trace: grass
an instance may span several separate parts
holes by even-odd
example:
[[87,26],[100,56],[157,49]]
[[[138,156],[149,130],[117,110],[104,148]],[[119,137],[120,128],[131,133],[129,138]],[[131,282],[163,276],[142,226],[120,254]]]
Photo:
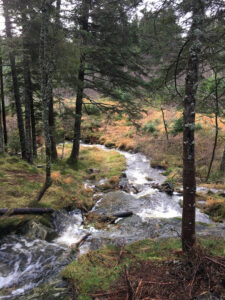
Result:
[[197,193],[196,199],[197,204],[196,206],[204,213],[208,214],[214,222],[223,222],[225,218],[225,198],[219,193],[213,194],[215,193],[206,193],[208,194],[202,193]]
[[[114,246],[106,246],[103,248],[95,251],[91,251],[85,255],[80,256],[78,260],[73,262],[62,271],[62,276],[67,279],[76,289],[79,295],[78,300],[88,299],[92,299],[89,295],[96,292],[109,290],[119,279],[124,269],[124,266],[128,267],[131,265],[138,265],[142,262],[153,261],[171,261],[175,260],[182,255],[181,248],[181,240],[172,238],[170,239],[161,239],[157,240],[147,239],[139,241],[121,248]],[[220,255],[225,256],[225,240],[221,239],[215,239],[205,238],[198,241],[202,248],[206,248],[213,255]]]
[[[61,209],[67,207],[73,208],[74,207],[82,208],[89,210],[95,203],[92,197],[94,192],[92,189],[88,189],[84,187],[84,182],[90,178],[88,171],[89,168],[98,170],[95,175],[94,180],[98,181],[102,178],[108,178],[109,182],[115,181],[115,177],[119,178],[122,172],[126,167],[126,162],[124,156],[115,151],[106,152],[97,148],[89,147],[91,148],[81,147],[80,158],[78,165],[74,168],[67,164],[66,159],[71,150],[71,146],[66,144],[65,153],[65,160],[59,160],[52,165],[52,174],[53,184],[47,191],[42,199],[39,203],[35,203],[34,201],[45,179],[44,169],[40,169],[30,165],[15,156],[13,157],[6,155],[0,156],[0,184],[1,208],[30,207],[36,206],[41,207],[51,207],[54,209]],[[27,219],[26,217],[20,218],[21,217],[9,218],[1,217],[0,222],[0,227],[5,230],[8,226],[13,228]]]

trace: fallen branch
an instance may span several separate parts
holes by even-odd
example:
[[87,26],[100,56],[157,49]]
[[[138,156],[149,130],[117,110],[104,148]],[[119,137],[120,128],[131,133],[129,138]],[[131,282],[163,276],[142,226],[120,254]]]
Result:
[[139,283],[136,290],[134,298],[138,298],[139,294],[142,289],[141,290],[142,286],[143,279],[142,278],[139,282]]
[[225,264],[218,262],[218,261],[211,258],[207,256],[205,256],[205,258],[215,263],[216,264],[220,265],[224,267],[225,267]]
[[51,208],[11,208],[7,209],[8,208],[4,209],[0,209],[0,215],[4,215],[8,216],[13,215],[33,214],[38,215],[48,213],[52,213],[55,211]]
[[129,217],[133,215],[133,212],[129,211],[127,212],[122,212],[113,214],[114,217],[122,218],[125,217]]
[[117,289],[117,291],[106,292],[93,294],[90,294],[90,296],[95,297],[108,296],[120,293],[121,292],[123,292],[127,290],[127,287],[125,287]]
[[129,300],[133,300],[134,291],[130,281],[129,278],[129,276],[128,271],[126,266],[125,264],[124,269],[125,277],[128,289],[127,298]]
[[75,242],[75,246],[76,250],[78,250],[80,246],[84,243],[91,234],[92,233],[88,233],[80,239],[76,244]]
[[142,281],[143,284],[150,284],[165,285],[172,285],[177,283],[175,282],[161,282],[147,281]]

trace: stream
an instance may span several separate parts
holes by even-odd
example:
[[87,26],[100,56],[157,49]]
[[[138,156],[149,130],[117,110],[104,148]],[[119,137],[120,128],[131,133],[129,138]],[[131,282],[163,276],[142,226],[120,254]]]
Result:
[[[88,233],[91,234],[85,242],[80,248],[80,254],[85,253],[90,249],[96,249],[107,243],[111,243],[121,245],[145,238],[160,238],[176,236],[180,235],[182,210],[180,203],[182,196],[176,193],[171,196],[151,187],[152,183],[161,184],[165,179],[160,170],[151,168],[149,159],[145,156],[139,153],[130,153],[122,151],[117,151],[125,156],[127,164],[127,169],[124,176],[121,180],[120,186],[129,186],[131,188],[125,192],[123,189],[103,194],[96,191],[95,196],[99,198],[96,204],[92,210],[100,214],[106,214],[110,215],[115,213],[127,211],[133,211],[133,216],[126,218],[118,218],[114,224],[108,225],[107,229],[103,230],[96,229],[90,226],[88,227],[83,225],[83,217],[81,211],[77,209],[71,212],[62,211],[54,213],[53,218],[53,222],[58,235],[53,241],[49,242],[40,239],[30,240],[21,235],[12,234],[5,237],[1,240],[0,247],[0,299],[41,299],[39,295],[33,298],[29,298],[29,292],[43,283],[50,281],[59,274],[60,270],[72,260],[76,258],[76,253],[71,256],[69,248],[71,245],[77,242]],[[196,232],[200,235],[206,235],[225,236],[225,223],[216,224],[211,221],[208,216],[196,209]],[[95,146],[107,151],[112,151],[101,145],[82,145],[85,147]],[[85,182],[86,187],[95,189],[95,185],[90,182]],[[62,279],[59,283],[59,291],[63,284]]]

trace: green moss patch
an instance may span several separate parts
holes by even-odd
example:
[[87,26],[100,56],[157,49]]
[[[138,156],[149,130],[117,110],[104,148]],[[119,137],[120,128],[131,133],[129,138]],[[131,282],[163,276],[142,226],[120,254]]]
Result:
[[[67,207],[76,207],[88,210],[96,203],[93,199],[93,190],[84,186],[85,181],[90,180],[89,168],[96,169],[94,180],[98,181],[102,178],[106,178],[112,181],[114,177],[119,178],[126,167],[126,161],[124,156],[115,151],[106,152],[95,147],[82,147],[80,154],[80,159],[76,167],[70,166],[67,162],[67,157],[71,151],[71,145],[66,145],[65,150],[65,159],[56,161],[52,166],[52,174],[53,184],[47,191],[42,199],[39,203],[35,203],[34,201],[44,182],[45,178],[45,172],[44,168],[39,168],[32,166],[16,157],[6,155],[0,156],[0,180],[1,208],[32,207],[50,207],[54,209],[61,209]],[[10,224],[15,222],[15,228],[20,222],[20,217],[9,217],[5,221],[1,216],[0,222],[5,229],[8,223]]]
[[[74,261],[63,270],[62,275],[65,278],[72,284],[79,294],[79,300],[84,299],[91,299],[90,295],[99,291],[106,291],[111,289],[118,281],[124,272],[124,267],[128,269],[131,264],[132,268],[141,264],[145,264],[151,261],[158,263],[168,261],[173,261],[181,258],[182,253],[181,250],[181,240],[172,238],[170,239],[163,239],[157,240],[147,239],[136,242],[123,248],[121,248],[114,246],[106,246],[103,248],[95,251],[91,251],[87,254],[79,257],[78,261]],[[206,248],[212,254],[225,256],[225,240],[221,239],[215,239],[205,238],[198,241],[202,249]]]

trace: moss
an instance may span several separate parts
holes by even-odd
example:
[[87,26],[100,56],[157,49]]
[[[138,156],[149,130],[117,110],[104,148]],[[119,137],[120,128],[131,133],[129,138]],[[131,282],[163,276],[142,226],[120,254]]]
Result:
[[[87,255],[80,256],[78,260],[73,262],[62,271],[62,276],[69,280],[69,281],[77,291],[79,295],[79,299],[89,299],[91,293],[99,292],[99,290],[106,291],[112,287],[119,278],[124,269],[124,266],[137,265],[141,262],[150,260],[163,261],[170,261],[175,259],[182,254],[181,249],[181,239],[170,238],[172,239],[161,239],[157,240],[147,239],[138,241],[123,248],[119,248],[115,246],[105,246],[104,248],[94,251],[90,251]],[[197,240],[201,247],[206,248],[213,255],[225,255],[225,239],[206,238]]]
[[[91,209],[95,203],[92,196],[94,192],[85,188],[83,183],[87,180],[87,172],[89,168],[100,170],[95,175],[96,182],[103,178],[108,178],[112,181],[121,176],[122,172],[126,167],[126,161],[124,156],[115,151],[106,152],[95,147],[85,147],[81,148],[80,159],[76,167],[72,167],[67,163],[66,159],[71,150],[71,145],[66,145],[65,150],[65,159],[56,161],[52,166],[52,172],[53,184],[47,191],[42,199],[39,203],[35,203],[34,201],[45,179],[44,173],[44,169],[39,169],[34,166],[31,166],[17,157],[12,157],[8,156],[0,157],[0,171],[3,175],[0,179],[1,207],[4,208],[27,207],[51,207],[54,209],[60,209],[66,207],[74,207],[83,208],[87,210]],[[10,217],[3,221],[1,216],[0,223],[5,228],[9,227],[10,231],[17,226],[20,219]],[[113,188],[113,181],[109,185]]]

